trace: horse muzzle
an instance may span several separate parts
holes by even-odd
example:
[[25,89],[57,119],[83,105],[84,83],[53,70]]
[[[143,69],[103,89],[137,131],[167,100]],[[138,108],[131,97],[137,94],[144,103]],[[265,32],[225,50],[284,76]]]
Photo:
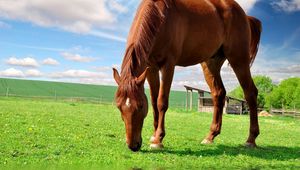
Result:
[[128,143],[128,147],[131,151],[135,152],[139,151],[142,145],[142,139],[138,142],[133,142],[129,144]]

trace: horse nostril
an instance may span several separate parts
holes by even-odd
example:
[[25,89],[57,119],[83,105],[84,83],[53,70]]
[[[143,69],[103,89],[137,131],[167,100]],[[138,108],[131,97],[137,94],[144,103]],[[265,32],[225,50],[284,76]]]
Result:
[[130,150],[134,152],[137,152],[139,149],[137,146],[135,147],[129,147]]
[[141,143],[138,143],[132,146],[129,145],[129,147],[128,145],[129,149],[133,151],[134,152],[135,152],[139,151],[141,147]]

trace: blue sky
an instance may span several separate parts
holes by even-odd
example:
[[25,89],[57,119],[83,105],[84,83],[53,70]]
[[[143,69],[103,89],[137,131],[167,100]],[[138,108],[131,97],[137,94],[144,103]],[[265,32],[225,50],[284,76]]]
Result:
[[[124,53],[127,34],[136,10],[140,0],[53,0],[49,1],[39,0],[0,0],[0,77],[72,82],[115,85],[112,75],[112,66],[119,69]],[[252,68],[253,75],[263,74],[271,77],[275,83],[290,77],[300,77],[300,0],[237,0],[247,13],[260,19],[263,24],[263,32],[261,46],[256,60]],[[172,88],[182,90],[184,85],[189,85],[207,89],[200,65],[185,68],[177,67]],[[227,90],[232,90],[238,83],[232,70],[226,63],[222,70],[222,77]]]

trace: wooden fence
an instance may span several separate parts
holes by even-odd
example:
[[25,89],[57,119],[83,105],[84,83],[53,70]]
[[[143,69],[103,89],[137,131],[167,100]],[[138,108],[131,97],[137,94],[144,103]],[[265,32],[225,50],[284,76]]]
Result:
[[277,115],[288,116],[296,118],[300,118],[300,112],[295,110],[291,110],[279,109],[271,109],[270,111],[270,115],[271,114]]

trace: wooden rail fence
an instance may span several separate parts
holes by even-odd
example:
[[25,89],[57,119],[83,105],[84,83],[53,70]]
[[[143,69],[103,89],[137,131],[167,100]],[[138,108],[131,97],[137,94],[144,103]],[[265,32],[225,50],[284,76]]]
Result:
[[291,110],[279,109],[272,109],[271,108],[270,113],[276,115],[288,116],[298,118],[300,118],[300,112],[295,110]]

